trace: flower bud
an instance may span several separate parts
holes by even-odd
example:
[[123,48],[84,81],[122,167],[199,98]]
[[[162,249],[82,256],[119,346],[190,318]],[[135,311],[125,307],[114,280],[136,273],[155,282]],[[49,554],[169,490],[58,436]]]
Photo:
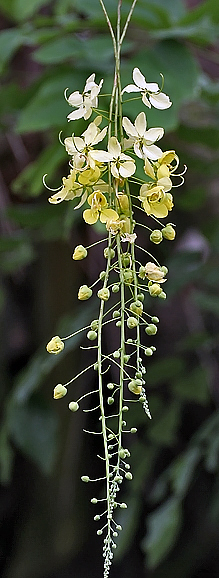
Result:
[[108,405],[112,405],[114,402],[114,398],[112,397],[108,397],[107,401]]
[[118,318],[122,315],[121,314],[120,311],[116,310],[113,312],[113,319]]
[[165,300],[167,296],[165,292],[164,291],[160,291],[162,292],[157,296],[160,298],[164,300]]
[[128,384],[128,388],[130,391],[136,395],[140,395],[142,390],[142,384],[141,386],[138,382],[138,380],[131,380]]
[[147,334],[148,335],[155,335],[157,333],[157,329],[156,325],[152,324],[150,324],[146,327],[145,331]]
[[91,289],[86,285],[81,285],[78,292],[78,299],[81,300],[85,300],[89,299],[92,295],[92,289]]
[[118,327],[121,327],[122,323],[121,320],[118,320],[116,323],[117,328]]
[[138,326],[138,322],[137,318],[133,317],[129,317],[127,320],[127,325],[129,329],[131,329]]
[[70,401],[68,408],[69,406],[70,411],[75,412],[79,409],[79,404],[76,402],[72,401],[71,403]]
[[138,276],[142,279],[144,280],[146,277],[146,272],[145,267],[141,265],[139,269],[139,271]]
[[108,288],[104,288],[100,289],[97,293],[97,296],[101,299],[105,301],[107,301],[108,300],[110,296],[110,292]]
[[145,355],[148,356],[152,356],[153,354],[153,350],[150,348],[146,348],[145,351]]
[[130,429],[130,432],[134,434],[137,433],[137,428],[133,427]]
[[142,302],[137,300],[137,301],[134,302],[130,304],[130,310],[134,313],[139,316],[140,315],[142,315],[143,310],[143,306]]
[[96,319],[92,321],[91,324],[91,328],[94,332],[95,331],[98,329],[98,323],[99,325],[98,319]]
[[155,283],[153,283],[153,284],[149,286],[149,292],[152,297],[154,297],[159,296],[162,292],[162,290],[159,284]]
[[75,260],[81,260],[85,258],[86,258],[88,253],[86,248],[82,245],[79,245],[75,247],[74,252],[72,256],[72,259]]
[[106,258],[110,257],[111,259],[115,257],[115,253],[114,249],[107,247],[104,250],[104,257]]
[[96,339],[97,337],[97,333],[98,332],[94,331],[90,330],[92,331],[88,331],[87,336],[88,339],[92,341]]
[[158,243],[162,242],[163,236],[162,231],[164,230],[161,231],[157,229],[155,229],[150,235],[150,241],[151,241],[155,244],[160,244]]
[[112,292],[114,293],[118,293],[119,291],[119,285],[115,284],[112,286]]
[[105,280],[104,279],[106,275],[106,272],[105,271],[101,271],[99,275],[99,277],[101,280]]
[[90,479],[89,476],[88,476],[84,475],[86,476],[81,476],[81,480],[86,483],[88,483]]
[[133,276],[133,271],[130,269],[125,269],[123,273],[124,283],[128,285],[132,283],[133,282],[134,274]]
[[155,316],[154,315],[151,319],[152,323],[159,323],[159,318]]
[[123,213],[127,215],[129,215],[130,210],[129,207],[129,199],[127,195],[122,193],[120,193],[118,194],[117,203],[117,209]]
[[116,359],[119,359],[120,357],[120,351],[119,350],[115,350],[113,353],[113,357]]
[[121,503],[120,506],[120,508],[125,509],[127,508],[127,504],[125,503]]
[[131,472],[127,472],[125,475],[125,478],[129,480],[132,480],[133,477]]
[[51,353],[56,354],[60,353],[64,348],[64,344],[62,340],[61,340],[59,336],[54,336],[48,343],[46,347],[47,351],[47,352]]
[[128,267],[130,264],[131,259],[131,255],[129,253],[125,253],[123,254],[122,255],[122,263],[124,267]]
[[163,237],[168,240],[174,240],[176,235],[176,231],[175,230],[172,226],[173,225],[167,224],[162,230]]
[[141,293],[137,295],[137,300],[141,301],[142,302],[143,302],[145,297],[143,293]]
[[59,399],[63,397],[67,394],[67,388],[61,384],[57,384],[54,389],[53,394],[54,399]]

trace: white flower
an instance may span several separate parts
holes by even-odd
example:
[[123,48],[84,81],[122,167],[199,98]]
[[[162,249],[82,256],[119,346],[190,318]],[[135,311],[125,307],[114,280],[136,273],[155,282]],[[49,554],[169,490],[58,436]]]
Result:
[[104,139],[106,135],[108,127],[106,127],[102,130],[98,129],[98,124],[102,121],[102,117],[97,117],[94,122],[90,123],[87,128],[84,132],[81,137],[74,137],[74,136],[65,138],[64,142],[67,153],[72,156],[73,160],[73,167],[78,170],[85,169],[88,167],[95,168],[95,162],[92,156],[91,152],[93,147]]
[[125,233],[121,239],[122,242],[128,242],[132,244],[133,243],[134,243],[137,237],[136,233]]
[[84,89],[81,95],[78,90],[72,93],[66,99],[69,104],[77,109],[68,115],[67,118],[70,120],[74,120],[82,118],[86,120],[90,118],[93,108],[97,108],[98,104],[98,95],[101,89],[103,82],[103,78],[100,82],[99,85],[95,83],[95,74],[93,73],[86,81]]
[[134,151],[136,155],[140,158],[148,158],[152,160],[156,160],[162,156],[162,150],[153,144],[163,136],[164,132],[164,128],[153,128],[146,130],[147,123],[145,114],[146,113],[142,112],[137,116],[133,126],[131,121],[126,117],[123,118],[123,126],[127,134],[130,138],[130,143],[134,144]]
[[134,174],[136,167],[133,159],[129,156],[121,152],[121,146],[116,137],[114,136],[109,139],[108,148],[108,152],[99,150],[92,151],[92,158],[99,162],[107,163],[110,162],[111,164],[111,171],[112,175],[116,178],[122,177],[123,178],[127,178]]
[[166,109],[170,107],[172,103],[169,98],[165,93],[161,92],[157,83],[147,83],[145,78],[142,74],[138,68],[134,68],[133,73],[133,80],[135,84],[128,85],[123,89],[122,94],[125,92],[129,93],[136,92],[141,92],[142,98],[143,103],[148,107],[154,106],[156,108],[161,110]]

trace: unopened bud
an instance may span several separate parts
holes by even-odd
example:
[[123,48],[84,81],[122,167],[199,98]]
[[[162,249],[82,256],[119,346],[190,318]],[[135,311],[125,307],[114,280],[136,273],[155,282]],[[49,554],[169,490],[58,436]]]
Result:
[[91,289],[86,285],[81,285],[78,292],[78,299],[81,300],[88,300],[92,295],[92,289]]
[[86,248],[82,245],[79,245],[75,247],[74,252],[72,256],[72,259],[75,260],[81,260],[85,258],[86,258],[88,253]]
[[54,399],[60,399],[66,395],[67,393],[67,388],[61,384],[57,384],[54,389],[53,391],[53,395]]
[[150,239],[154,244],[158,244],[162,241],[163,237],[162,233],[161,231],[157,229],[156,231],[156,229],[151,233],[150,238]]

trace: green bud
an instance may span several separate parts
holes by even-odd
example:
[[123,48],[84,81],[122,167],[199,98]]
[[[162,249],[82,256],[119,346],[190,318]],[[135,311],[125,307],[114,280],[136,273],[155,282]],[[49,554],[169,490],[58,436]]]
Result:
[[121,448],[120,448],[118,452],[119,457],[122,459],[124,459],[126,457],[126,453],[125,449]]
[[135,377],[136,378],[141,378],[142,376],[142,372],[136,372]]
[[114,384],[113,383],[109,383],[108,382],[107,387],[109,390],[113,390],[114,388]]
[[134,328],[138,326],[138,322],[137,318],[133,317],[129,317],[127,320],[127,325],[129,329],[130,329]]
[[98,319],[94,319],[91,323],[91,325],[90,325],[92,330],[95,331],[98,329],[98,323],[99,325]]
[[57,384],[54,389],[53,391],[53,395],[54,399],[60,399],[66,395],[67,393],[67,388],[61,384]]
[[163,275],[167,275],[168,271],[168,268],[164,265],[160,267],[160,270],[165,274]]
[[145,331],[147,334],[148,335],[155,335],[157,332],[157,326],[153,324],[149,324],[146,328]]
[[88,476],[84,475],[86,476],[81,476],[81,480],[86,483],[88,483],[90,480],[89,476]]
[[133,434],[137,433],[137,428],[133,427],[130,429],[131,434],[132,433]]
[[158,296],[162,293],[162,289],[158,283],[151,283],[153,284],[149,285],[149,292],[152,297],[154,297]]
[[115,284],[112,286],[112,292],[114,293],[118,293],[120,289],[119,285]]
[[99,521],[100,519],[100,515],[95,515],[94,517],[94,521]]
[[134,278],[133,271],[130,269],[125,269],[123,273],[124,283],[128,285],[132,283]]
[[128,344],[132,344],[133,343],[133,339],[129,338],[127,341]]
[[74,252],[72,256],[72,259],[75,260],[80,260],[85,259],[88,253],[86,248],[82,245],[79,245],[75,247]]
[[97,333],[98,332],[94,331],[90,330],[92,331],[88,331],[87,336],[88,339],[92,341],[96,339],[97,337]]
[[122,263],[124,267],[128,267],[130,265],[131,259],[131,255],[128,253],[124,253],[122,256]]
[[98,370],[98,362],[96,362],[93,367],[95,371]]
[[115,318],[119,318],[121,315],[120,311],[116,310],[113,312],[113,316],[114,320]]
[[120,508],[125,509],[127,508],[127,504],[125,503],[121,503],[120,506]]
[[145,297],[143,293],[141,293],[137,295],[137,300],[141,301],[142,302],[143,302]]
[[103,534],[103,530],[97,530],[97,535],[99,535],[99,536]]
[[167,224],[162,230],[163,237],[168,240],[174,240],[176,235],[175,229],[173,228],[171,224]]
[[92,289],[91,289],[86,285],[81,285],[78,292],[78,299],[81,300],[88,300],[92,295]]
[[106,258],[110,257],[111,259],[115,257],[115,253],[114,249],[113,249],[109,247],[108,247],[104,249],[104,257]]
[[124,363],[128,363],[128,362],[130,358],[130,356],[128,355],[124,355]]
[[120,352],[121,351],[117,350],[113,352],[113,356],[115,359],[119,359],[120,357]]
[[137,300],[137,301],[131,303],[130,306],[130,310],[134,313],[139,316],[142,314],[143,310],[143,306],[142,302]]
[[151,319],[152,323],[159,323],[159,318],[155,316],[154,315]]
[[101,280],[105,280],[104,279],[106,275],[106,272],[105,271],[101,271],[99,275],[99,277]]
[[110,292],[108,288],[104,288],[100,289],[97,293],[97,296],[102,300],[106,301],[108,300],[110,296]]
[[122,526],[120,525],[116,525],[116,529],[119,531],[123,530],[122,529]]
[[107,401],[108,405],[112,405],[114,402],[114,398],[112,397],[108,397]]
[[125,475],[125,478],[129,480],[132,480],[133,476],[132,476],[131,472],[127,472]]
[[119,327],[121,327],[122,323],[120,319],[119,321],[116,322],[116,326]]
[[92,504],[97,504],[98,500],[96,498],[92,498],[91,501]]
[[163,290],[158,296],[159,298],[165,300],[167,296],[165,292]]
[[79,409],[79,404],[77,402],[71,401],[73,402],[70,402],[68,406],[70,410],[70,411],[75,412]]
[[162,242],[163,236],[161,231],[157,229],[155,229],[150,235],[150,241],[151,241],[155,244],[160,244],[158,243]]
[[127,406],[123,406],[122,409],[123,412],[125,412],[129,411],[129,407]]
[[146,348],[145,350],[145,354],[146,356],[150,356],[153,355],[153,352],[151,348]]

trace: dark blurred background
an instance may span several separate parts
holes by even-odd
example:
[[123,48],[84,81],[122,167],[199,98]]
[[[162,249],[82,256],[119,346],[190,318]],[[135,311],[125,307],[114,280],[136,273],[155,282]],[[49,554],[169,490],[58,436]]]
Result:
[[[66,119],[69,109],[63,95],[64,89],[81,90],[87,77],[95,71],[98,82],[103,76],[105,93],[111,91],[113,56],[110,37],[98,0],[82,3],[78,0],[0,0],[0,67],[2,84],[0,96],[1,131],[0,211],[1,405],[0,457],[1,475],[0,512],[0,573],[3,578],[92,578],[102,575],[101,543],[93,517],[97,512],[89,500],[103,488],[80,483],[81,474],[98,475],[98,442],[81,430],[95,427],[93,414],[68,411],[66,400],[52,401],[53,385],[65,382],[93,359],[79,347],[84,344],[80,335],[69,342],[61,356],[48,356],[44,346],[53,335],[71,332],[89,322],[97,313],[95,299],[79,306],[76,299],[79,284],[93,282],[104,265],[101,249],[91,250],[87,262],[72,263],[72,250],[77,243],[90,244],[99,238],[99,232],[82,223],[80,211],[74,211],[70,202],[51,207],[47,201],[48,193],[42,184],[42,176],[47,172],[47,183],[56,188],[68,173],[66,154],[58,139],[59,132],[68,137],[73,129]],[[154,249],[158,259],[170,268],[166,301],[154,300],[150,312],[160,318],[156,355],[148,361],[147,390],[153,421],[149,421],[136,403],[129,413],[130,425],[138,426],[138,434],[128,441],[132,456],[133,482],[127,482],[122,491],[129,506],[119,520],[123,526],[111,575],[144,578],[219,578],[219,364],[218,360],[219,314],[219,3],[214,0],[186,2],[182,0],[138,0],[123,48],[122,65],[122,85],[130,84],[132,68],[137,65],[149,81],[159,82],[159,72],[165,76],[165,90],[174,104],[166,111],[150,110],[147,115],[149,126],[165,126],[162,150],[175,149],[188,169],[184,187],[174,190],[175,206],[170,218],[178,226],[175,243],[165,241]],[[73,399],[95,386],[95,375],[89,373],[75,385]],[[142,107],[140,101],[124,110],[133,120]],[[115,24],[116,0],[105,0],[109,14]],[[73,128],[79,135],[85,127],[84,121],[78,121]],[[123,22],[132,0],[123,0]],[[139,240],[147,248],[148,239],[139,230]],[[112,331],[107,334],[108,341],[115,338]]]

